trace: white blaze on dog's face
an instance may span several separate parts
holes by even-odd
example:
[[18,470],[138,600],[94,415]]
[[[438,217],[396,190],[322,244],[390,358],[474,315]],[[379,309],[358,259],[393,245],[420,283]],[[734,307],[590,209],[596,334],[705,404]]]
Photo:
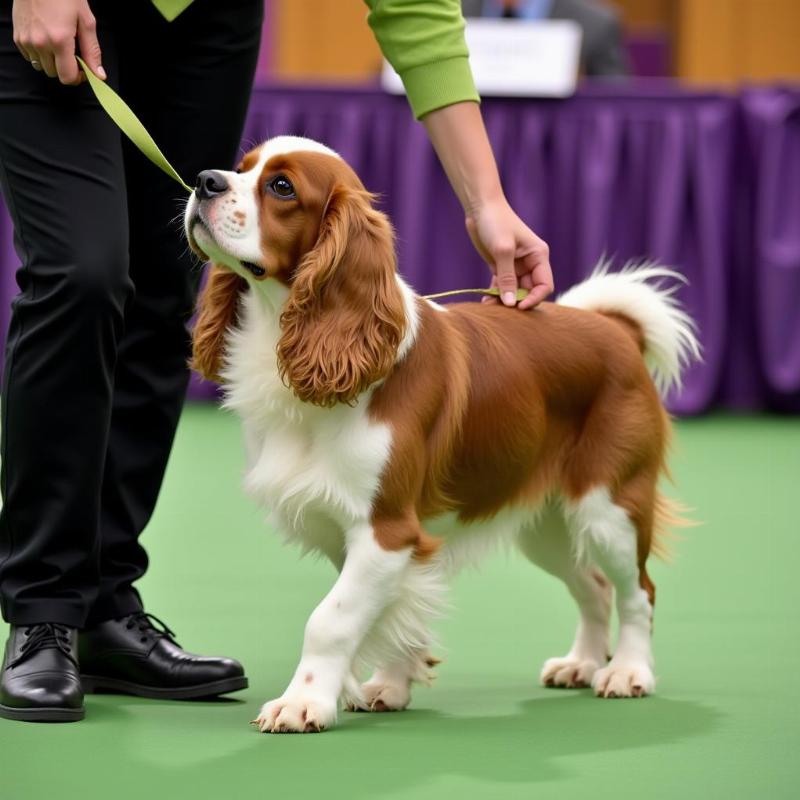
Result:
[[184,219],[186,235],[193,250],[203,258],[225,266],[245,277],[261,279],[273,277],[287,282],[292,269],[303,255],[313,246],[329,196],[335,184],[363,190],[363,186],[355,174],[335,152],[322,144],[302,137],[282,136],[268,141],[247,153],[235,171],[205,170],[198,175],[196,188],[190,197]]

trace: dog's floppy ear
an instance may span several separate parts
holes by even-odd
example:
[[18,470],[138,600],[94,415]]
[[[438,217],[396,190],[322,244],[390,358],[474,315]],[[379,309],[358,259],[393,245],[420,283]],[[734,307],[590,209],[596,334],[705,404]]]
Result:
[[236,324],[240,295],[247,286],[247,281],[230,270],[212,264],[209,270],[207,281],[198,301],[198,317],[192,333],[192,354],[191,367],[207,379],[221,383],[220,374],[223,363],[225,337],[228,330]]
[[372,196],[364,190],[337,185],[332,191],[323,216],[316,245],[299,263],[281,319],[281,336],[277,349],[280,375],[302,401],[329,408],[337,403],[352,404],[361,393],[376,381],[386,376],[394,364],[406,324],[402,294],[397,282],[393,234],[388,219],[371,206]]

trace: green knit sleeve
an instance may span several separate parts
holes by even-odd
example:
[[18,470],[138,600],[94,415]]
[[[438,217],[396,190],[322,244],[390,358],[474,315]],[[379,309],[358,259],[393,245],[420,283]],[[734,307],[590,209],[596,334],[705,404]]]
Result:
[[385,56],[402,79],[414,114],[418,119],[433,110],[462,101],[479,101],[469,65],[460,0],[365,0],[370,9],[368,21]]

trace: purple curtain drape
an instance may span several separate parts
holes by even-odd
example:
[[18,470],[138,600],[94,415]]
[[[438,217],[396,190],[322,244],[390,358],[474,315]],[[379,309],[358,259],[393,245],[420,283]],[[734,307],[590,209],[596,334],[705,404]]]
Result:
[[[740,177],[741,218],[744,228],[740,247],[735,258],[736,308],[741,311],[742,319],[732,321],[732,336],[750,338],[750,362],[757,367],[751,384],[740,387],[743,404],[748,405],[759,401],[759,395],[766,397],[770,406],[784,410],[797,410],[800,406],[800,90],[777,89],[772,91],[748,90],[742,94],[742,161],[746,169]],[[746,311],[752,315],[752,323],[745,318]]]
[[[550,243],[558,290],[586,276],[601,257],[622,265],[627,259],[655,259],[678,268],[690,281],[679,295],[699,324],[705,361],[690,368],[683,391],[670,398],[670,407],[678,413],[695,414],[719,404],[736,408],[800,409],[800,88],[751,89],[736,95],[694,92],[661,83],[642,86],[584,86],[576,97],[563,101],[487,99],[482,107],[509,198],[520,215]],[[401,270],[416,289],[425,292],[484,285],[488,274],[464,233],[463,216],[420,125],[413,121],[404,100],[372,89],[260,88],[254,92],[243,142],[245,148],[270,136],[291,133],[321,140],[341,153],[361,176],[368,188],[381,194],[383,207],[396,225]],[[7,301],[13,292],[11,275],[15,266],[9,221],[0,213],[0,300]],[[212,388],[196,383],[191,390],[194,397],[210,396]],[[8,303],[0,302],[5,324]]]

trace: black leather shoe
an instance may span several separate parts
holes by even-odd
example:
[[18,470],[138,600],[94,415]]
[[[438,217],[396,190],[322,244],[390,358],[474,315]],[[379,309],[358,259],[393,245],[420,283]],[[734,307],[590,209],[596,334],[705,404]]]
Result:
[[0,717],[20,721],[62,722],[82,720],[85,715],[76,651],[77,630],[51,622],[26,626],[11,626],[0,678]]
[[154,616],[141,611],[118,619],[106,621],[79,633],[79,657],[81,665],[81,680],[85,693],[105,691],[158,699],[193,699],[223,694],[247,688],[248,682],[240,663],[232,659],[203,657],[190,654],[180,648],[171,630]]

